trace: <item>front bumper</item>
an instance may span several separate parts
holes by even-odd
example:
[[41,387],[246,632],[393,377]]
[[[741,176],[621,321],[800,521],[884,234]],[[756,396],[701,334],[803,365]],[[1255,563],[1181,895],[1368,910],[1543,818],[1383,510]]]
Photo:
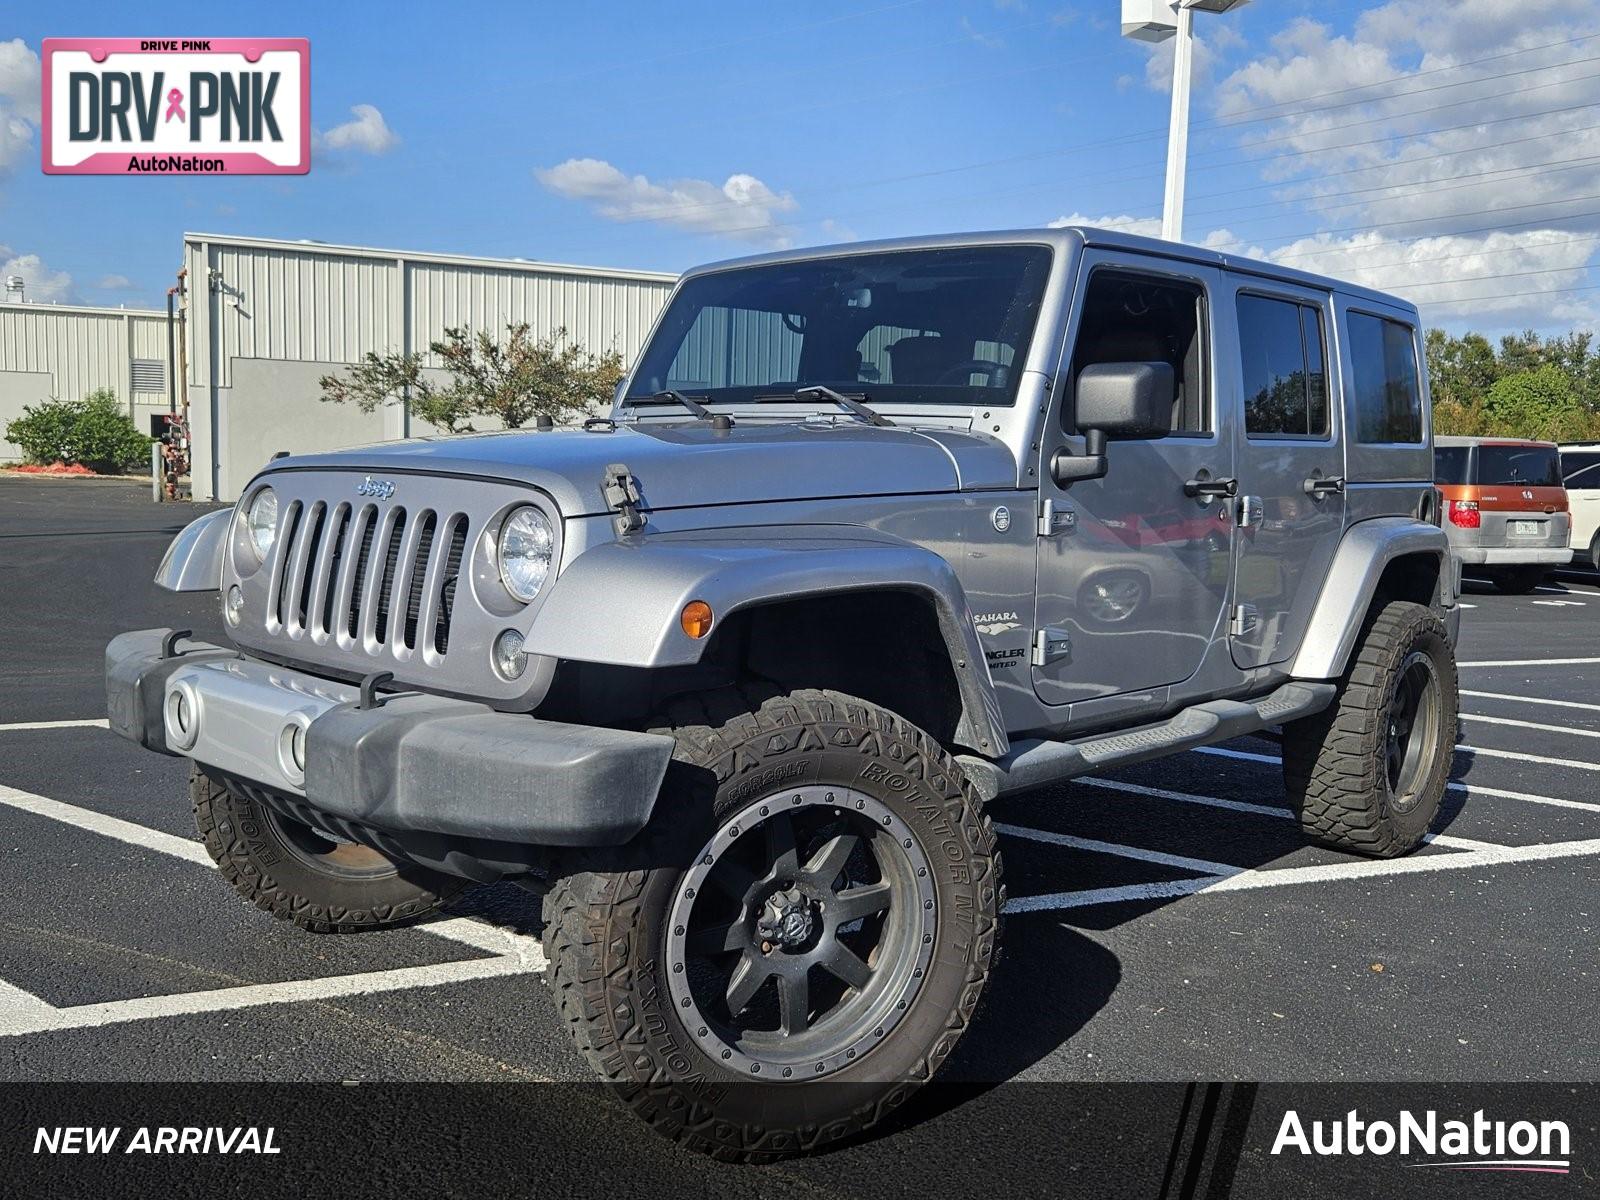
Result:
[[180,642],[176,654],[162,655],[168,629],[123,633],[106,647],[109,724],[114,731],[152,750],[187,757],[229,777],[273,806],[319,828],[403,853],[408,858],[473,878],[507,875],[533,860],[513,847],[613,845],[627,841],[647,823],[674,745],[665,736],[549,722],[467,701],[414,693],[382,698],[377,706],[361,708],[357,688],[200,643]]
[[1570,547],[1493,547],[1453,546],[1453,551],[1463,563],[1474,565],[1561,565],[1571,561],[1573,553]]

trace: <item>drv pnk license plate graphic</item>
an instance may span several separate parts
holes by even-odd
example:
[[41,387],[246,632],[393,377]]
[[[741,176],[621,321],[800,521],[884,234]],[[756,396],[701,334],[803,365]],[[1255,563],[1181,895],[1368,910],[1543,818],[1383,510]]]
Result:
[[310,166],[310,43],[304,38],[235,39],[46,38],[43,43],[42,167],[49,174],[305,174]]

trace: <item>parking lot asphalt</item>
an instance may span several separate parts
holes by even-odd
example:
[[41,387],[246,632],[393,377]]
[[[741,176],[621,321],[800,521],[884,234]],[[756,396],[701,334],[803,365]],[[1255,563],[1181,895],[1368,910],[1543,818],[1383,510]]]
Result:
[[[1600,590],[1592,578],[1570,573],[1521,598],[1469,583],[1461,634],[1462,741],[1436,840],[1410,859],[1377,863],[1303,845],[1286,805],[1274,743],[1256,737],[1007,800],[992,808],[1003,833],[1011,911],[986,1013],[950,1061],[949,1078],[969,1080],[1532,1080],[1600,1078],[1600,1036],[1591,1017],[1600,964]],[[169,595],[149,582],[172,533],[203,508],[156,504],[130,484],[0,479],[0,1080],[588,1080],[542,987],[536,898],[509,884],[471,892],[445,920],[401,931],[346,937],[310,936],[242,904],[209,866],[187,812],[186,764],[140,751],[104,730],[103,645],[121,630],[169,624],[223,641],[214,595]]]

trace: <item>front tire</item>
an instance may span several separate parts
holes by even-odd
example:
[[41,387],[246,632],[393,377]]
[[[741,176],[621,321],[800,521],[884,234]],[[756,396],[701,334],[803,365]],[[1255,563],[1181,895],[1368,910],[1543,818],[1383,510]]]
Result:
[[691,697],[669,719],[678,747],[649,830],[620,852],[584,852],[565,864],[544,903],[547,976],[578,1049],[649,1125],[684,1145],[727,1160],[768,1161],[813,1149],[873,1126],[938,1070],[972,1020],[994,961],[1003,892],[996,838],[973,790],[949,755],[926,734],[884,709],[838,693],[806,690],[772,698]]
[[1456,663],[1444,623],[1431,608],[1411,602],[1390,602],[1369,623],[1338,688],[1335,702],[1319,714],[1290,723],[1284,730],[1283,759],[1286,788],[1308,838],[1331,848],[1379,857],[1397,857],[1419,846],[1438,813],[1453,757],[1458,700]]
[[191,774],[190,793],[197,829],[219,870],[240,896],[272,915],[313,933],[352,933],[408,924],[429,914],[470,886],[470,882],[409,864],[398,863],[370,847],[333,841],[234,789],[196,765]]

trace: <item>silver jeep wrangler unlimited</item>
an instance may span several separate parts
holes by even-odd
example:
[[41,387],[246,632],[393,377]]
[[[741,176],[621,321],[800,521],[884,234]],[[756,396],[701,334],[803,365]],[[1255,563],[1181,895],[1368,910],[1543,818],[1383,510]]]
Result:
[[544,430],[430,439],[271,462],[232,510],[197,519],[171,545],[157,579],[172,590],[218,590],[232,648],[161,629],[122,634],[107,649],[108,710],[115,730],[153,750],[194,760],[191,799],[204,844],[242,897],[310,931],[370,930],[427,915],[473,881],[540,879],[549,983],[580,1051],[662,1133],[727,1158],[791,1154],[868,1127],[937,1071],[973,1018],[992,967],[1004,903],[999,846],[984,804],[1006,793],[1280,727],[1286,790],[1310,838],[1347,851],[1391,857],[1416,848],[1438,812],[1456,733],[1457,585],[1439,515],[1416,309],[1388,295],[1213,252],[1085,228],[890,241],[774,255],[694,270],[682,279],[609,414],[577,432]]

